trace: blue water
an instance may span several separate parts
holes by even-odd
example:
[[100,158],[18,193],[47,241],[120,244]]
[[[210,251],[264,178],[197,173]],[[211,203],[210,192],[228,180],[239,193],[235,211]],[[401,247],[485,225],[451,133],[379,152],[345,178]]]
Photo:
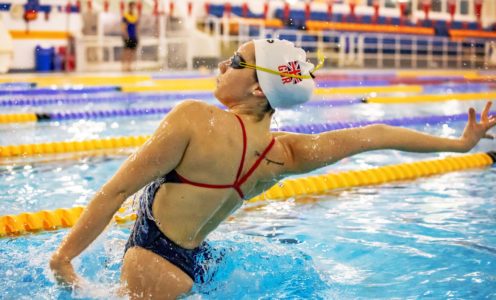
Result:
[[[198,287],[185,298],[202,299],[407,299],[496,299],[496,213],[495,196],[496,168],[490,167],[383,185],[333,191],[325,195],[299,197],[295,199],[248,204],[210,236],[210,241],[220,262],[211,268],[212,282]],[[107,299],[113,296],[111,291],[118,286],[123,249],[132,223],[122,225],[114,224],[74,262],[78,272],[93,283],[93,288],[73,294],[55,285],[47,267],[47,261],[66,233],[66,229],[25,236],[0,238],[0,298],[9,299]],[[126,157],[121,153],[110,153],[105,156],[85,157],[74,160],[26,162],[0,166],[0,215],[86,204],[96,190],[110,178]],[[160,122],[160,116],[149,116],[37,124],[0,125],[0,145],[107,137],[112,136],[151,134]],[[483,101],[422,104],[399,104],[393,105],[363,104],[322,108],[303,106],[298,111],[278,111],[273,127],[324,122],[339,122],[464,113],[471,104],[481,109]],[[393,151],[375,151],[348,158],[335,165],[313,172],[318,174],[340,170],[359,169],[389,164],[441,157],[449,154],[412,154]],[[463,130],[463,121],[443,124],[416,126],[412,128],[443,136],[458,136]],[[495,141],[483,141],[473,152],[496,150]]]

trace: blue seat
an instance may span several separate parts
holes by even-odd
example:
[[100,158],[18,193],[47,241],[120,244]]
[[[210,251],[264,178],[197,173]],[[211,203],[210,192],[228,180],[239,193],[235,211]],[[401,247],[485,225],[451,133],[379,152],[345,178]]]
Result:
[[[308,35],[304,35],[302,38],[302,42],[315,42],[317,41],[317,37],[316,36]],[[305,51],[310,52],[316,52],[316,47],[314,46],[304,46],[302,47]]]
[[451,28],[454,29],[462,29],[463,27],[463,26],[462,22],[458,21],[453,21],[452,25],[451,23]]
[[387,24],[387,18],[382,16],[379,16],[378,20],[378,24]]
[[372,37],[365,37],[364,40],[364,48],[365,46],[364,52],[367,53],[378,53],[377,46],[378,42],[378,38]]
[[432,50],[433,55],[442,55],[443,51],[442,46],[443,48],[443,43],[440,41],[433,41],[432,45],[433,47],[433,52]]
[[479,30],[479,26],[478,26],[477,22],[469,22],[468,25],[468,29],[471,30]]
[[368,15],[364,15],[362,16],[361,17],[361,23],[368,24],[372,24],[372,16]]
[[417,40],[417,45],[418,49],[417,50],[417,54],[423,55],[427,55],[428,51],[427,52],[428,41],[426,40]]
[[322,21],[328,21],[328,16],[327,12],[322,12],[318,11],[320,12],[311,12],[310,14],[310,18],[311,20]]
[[339,43],[339,37],[333,36],[324,35],[323,37],[323,41],[326,43],[337,43],[335,44]]
[[413,53],[412,49],[413,41],[409,39],[407,40],[400,39],[400,53],[403,54],[411,54]]
[[384,38],[382,42],[384,46],[384,47],[382,52],[385,54],[394,54],[395,52],[394,46],[396,42],[395,43],[395,39],[391,38]]
[[449,41],[451,42],[448,42],[448,49],[447,54],[450,56],[454,56],[458,55],[458,43]]
[[297,41],[296,40],[296,35],[294,34],[281,34],[279,37],[279,39],[286,40],[293,42]]
[[222,17],[224,12],[224,5],[218,5],[210,4],[209,7],[209,14],[218,17]]
[[392,18],[391,19],[391,24],[394,25],[400,25],[400,23],[401,23],[399,18],[394,17]]

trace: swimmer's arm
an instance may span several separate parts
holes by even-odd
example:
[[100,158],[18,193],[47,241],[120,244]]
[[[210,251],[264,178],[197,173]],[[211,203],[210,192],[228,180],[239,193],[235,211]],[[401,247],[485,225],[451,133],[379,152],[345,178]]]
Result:
[[284,136],[289,134],[293,134],[289,132],[279,131],[275,131],[271,132],[271,133],[274,138]]
[[64,240],[61,245],[51,258],[50,265],[58,281],[69,286],[79,285],[79,279],[72,268],[71,260],[77,256],[96,239],[109,223],[124,201],[144,186],[158,177],[169,172],[178,165],[189,142],[191,131],[190,117],[195,109],[188,100],[177,106],[164,118],[159,127],[149,140],[127,159],[113,177],[99,190],[86,208],[78,221]]
[[344,158],[363,152],[382,149],[391,149],[412,152],[467,152],[477,144],[481,138],[493,138],[486,132],[496,125],[496,120],[494,116],[489,118],[488,113],[491,105],[489,101],[482,114],[481,122],[477,123],[475,111],[471,108],[469,112],[469,119],[461,137],[454,139],[435,136],[404,128],[379,124],[358,128],[332,131],[324,133],[308,135],[298,134],[291,134],[278,138],[285,149],[287,160],[286,173],[296,173],[307,172],[336,162]]

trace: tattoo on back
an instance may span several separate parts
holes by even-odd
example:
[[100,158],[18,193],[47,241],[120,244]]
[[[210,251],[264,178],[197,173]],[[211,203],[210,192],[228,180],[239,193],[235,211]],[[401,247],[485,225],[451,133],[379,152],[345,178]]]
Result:
[[[264,159],[267,163],[267,165],[271,163],[282,166],[284,165],[284,162],[279,162],[271,160],[266,157],[264,157]],[[257,151],[255,151],[255,154],[257,157],[262,156],[260,155],[262,154]]]

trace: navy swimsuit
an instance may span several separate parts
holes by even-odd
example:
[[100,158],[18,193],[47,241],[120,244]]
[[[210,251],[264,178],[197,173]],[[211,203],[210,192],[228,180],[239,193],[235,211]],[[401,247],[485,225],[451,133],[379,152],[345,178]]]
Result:
[[255,170],[275,143],[274,137],[251,168],[240,178],[243,167],[246,154],[247,143],[246,131],[241,118],[236,115],[242,129],[243,137],[243,152],[239,168],[234,183],[221,185],[200,183],[191,181],[181,176],[174,170],[160,178],[150,183],[145,189],[139,200],[139,205],[138,216],[129,239],[125,247],[125,251],[133,247],[138,246],[151,251],[177,266],[192,278],[195,283],[203,283],[206,279],[208,261],[212,259],[210,246],[205,242],[195,249],[185,249],[171,241],[158,227],[152,213],[152,207],[155,195],[158,190],[163,183],[180,183],[209,188],[234,188],[240,197],[244,199],[244,195],[240,187],[251,175]]

